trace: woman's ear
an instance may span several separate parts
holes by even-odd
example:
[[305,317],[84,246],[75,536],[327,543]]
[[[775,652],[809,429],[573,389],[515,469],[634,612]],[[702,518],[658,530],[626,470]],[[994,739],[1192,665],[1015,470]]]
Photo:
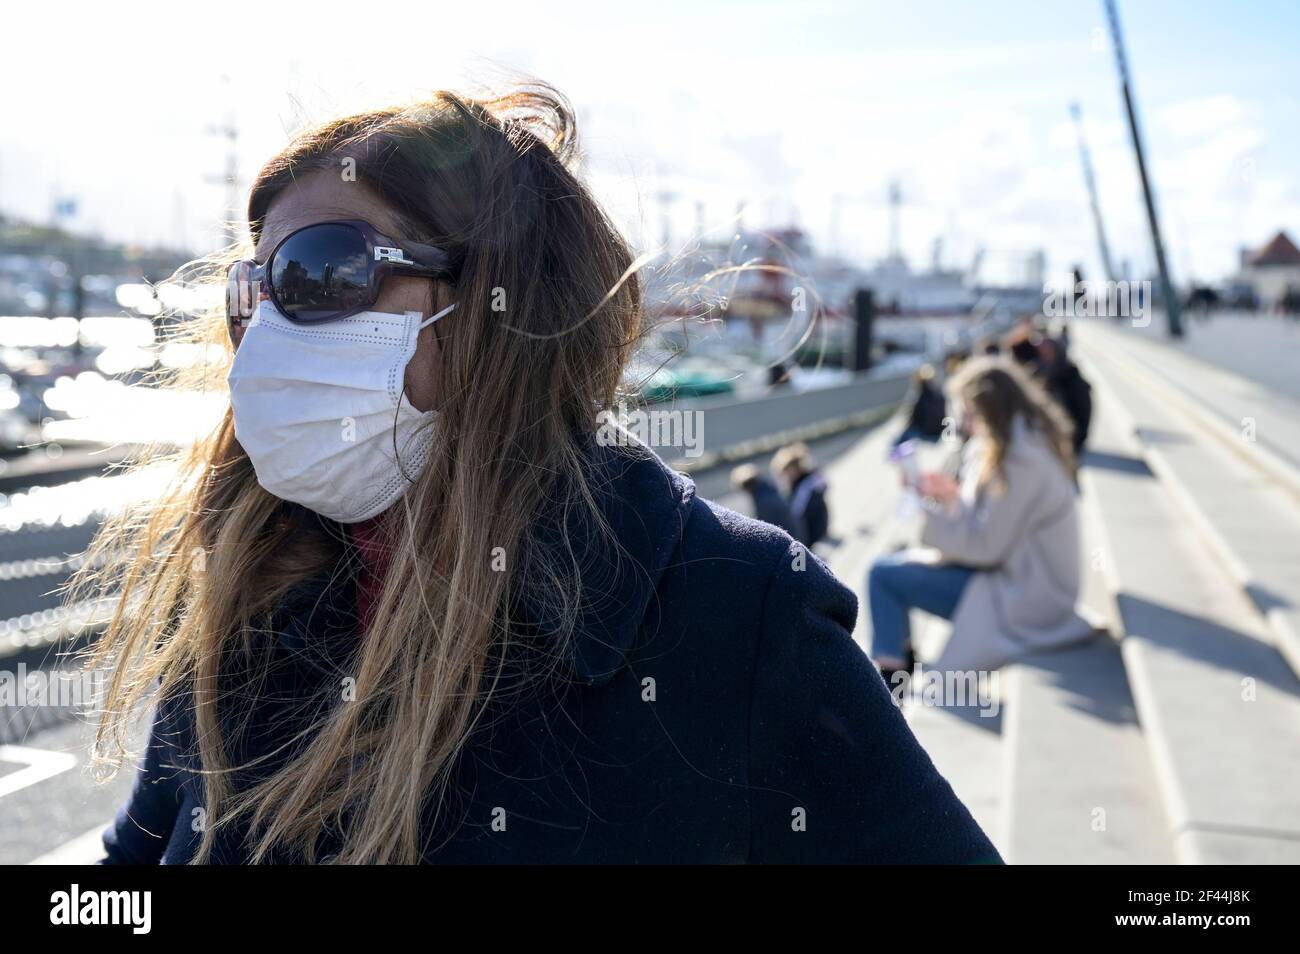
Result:
[[[442,329],[457,312],[452,313],[424,328],[419,333],[415,354],[407,365],[404,382],[406,397],[418,411],[434,411],[440,404],[440,367],[443,335]],[[417,279],[423,287],[420,291],[421,302],[407,310],[421,310],[422,320],[426,320],[451,303],[449,289],[439,283]]]
[[[426,320],[441,311],[451,306],[455,301],[455,290],[451,285],[440,281],[431,281],[426,283],[428,287],[428,304],[424,314]],[[435,339],[440,346],[445,342],[450,331],[451,325],[449,320],[457,312],[451,312],[430,326],[434,333]]]
[[421,330],[417,339],[416,351],[406,368],[404,382],[406,397],[417,410],[428,411],[436,409],[439,402],[438,372],[441,355],[441,345],[437,339],[437,323]]

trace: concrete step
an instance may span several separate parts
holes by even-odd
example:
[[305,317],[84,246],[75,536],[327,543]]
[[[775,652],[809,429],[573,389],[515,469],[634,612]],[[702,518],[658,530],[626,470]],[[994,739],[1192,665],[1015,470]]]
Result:
[[1003,803],[1005,797],[1003,759],[1002,712],[999,706],[981,708],[972,705],[935,707],[914,699],[906,703],[905,712],[910,726],[940,772],[947,780],[1004,858],[1007,850]]
[[[1005,792],[1000,830],[1005,833],[1005,860],[1020,864],[1167,864],[1175,861],[1147,745],[1143,737],[1117,641],[1106,634],[1083,645],[1031,655],[1005,668],[1003,677],[1005,770]],[[1115,626],[1115,601],[1104,572],[1100,516],[1093,501],[1081,499],[1085,568],[1082,601]]]
[[1175,859],[1146,745],[1142,737],[1118,645],[1106,636],[1083,645],[1027,657],[1008,668],[1003,682],[1006,706],[1004,738],[1006,770],[1003,829],[1006,833],[1006,861],[1018,864],[1170,864]]
[[[854,637],[865,650],[869,648],[870,623],[864,584],[871,561],[909,540],[909,527],[898,518],[899,482],[895,468],[886,463],[887,451],[903,423],[894,419],[866,435],[858,445],[827,467],[833,535],[841,540],[838,546],[821,551],[837,577],[859,595],[860,609]],[[937,767],[994,843],[1002,850],[1001,812],[1003,774],[1000,709],[974,706],[932,707],[919,698],[909,700],[904,710],[912,730]],[[917,613],[913,628],[923,646],[944,637],[942,622],[927,620]],[[927,458],[942,456],[943,448],[926,448]]]
[[1141,368],[1143,381],[1177,392],[1184,410],[1202,426],[1217,432],[1237,454],[1248,457],[1300,497],[1300,400],[1268,387],[1237,372],[1211,364],[1183,350],[1180,344],[1146,335],[1127,332],[1103,324],[1079,323],[1085,343],[1096,342],[1104,355],[1125,359]]
[[[1093,332],[1090,338],[1099,344],[1087,351],[1123,403],[1154,471],[1172,490],[1220,560],[1271,625],[1277,647],[1300,674],[1300,496],[1300,473],[1264,443],[1264,438],[1285,444],[1300,440],[1300,406],[1278,395],[1268,404],[1253,384],[1143,341],[1135,351],[1130,336]],[[1282,421],[1277,414],[1291,410],[1296,419]],[[1187,389],[1194,386],[1198,394],[1194,398]]]
[[[1152,397],[1123,386],[1104,359],[1084,362],[1097,393],[1092,462],[1082,473],[1083,491],[1101,513],[1106,538],[1099,556],[1113,583],[1125,665],[1143,733],[1149,746],[1176,857],[1186,863],[1300,863],[1300,800],[1294,796],[1300,780],[1300,681],[1275,647],[1271,629],[1191,520],[1175,486],[1156,476],[1146,455],[1162,432],[1146,431],[1146,444],[1135,439],[1133,413],[1145,414]],[[1175,431],[1169,440],[1180,444],[1194,438]],[[1095,354],[1085,338],[1085,358]]]

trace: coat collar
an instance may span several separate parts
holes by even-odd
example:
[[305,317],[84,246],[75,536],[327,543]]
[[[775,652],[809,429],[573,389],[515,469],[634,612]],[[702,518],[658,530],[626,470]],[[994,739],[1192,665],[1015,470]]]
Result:
[[[557,646],[562,638],[572,678],[585,686],[607,683],[622,667],[685,528],[696,489],[691,479],[670,469],[653,451],[643,447],[600,446],[593,441],[587,449],[590,483],[608,533],[599,533],[583,510],[571,510],[562,526],[558,516],[543,518],[534,535],[534,545],[546,550],[568,542],[581,573],[582,594],[572,634],[566,640],[559,615],[548,607],[541,593],[525,595],[516,612],[536,637]],[[337,673],[359,631],[356,610],[356,560],[350,560],[348,569],[303,581],[280,606],[273,622],[280,644],[300,662],[321,672]]]
[[[581,573],[582,597],[570,644],[573,675],[588,686],[609,681],[622,666],[682,536],[695,495],[695,485],[689,478],[672,470],[652,451],[643,447],[593,446],[589,450],[591,481],[608,533],[597,532],[580,512],[571,513],[566,531]],[[553,624],[534,611],[526,597],[525,613],[545,638],[559,637]],[[540,537],[555,539],[555,528],[543,522]]]

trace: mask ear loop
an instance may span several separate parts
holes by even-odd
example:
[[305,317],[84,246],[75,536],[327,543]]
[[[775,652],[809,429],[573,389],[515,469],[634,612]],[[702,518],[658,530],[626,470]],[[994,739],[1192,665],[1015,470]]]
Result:
[[453,303],[420,324],[418,329],[422,330],[431,325],[452,311],[457,307],[456,303]]

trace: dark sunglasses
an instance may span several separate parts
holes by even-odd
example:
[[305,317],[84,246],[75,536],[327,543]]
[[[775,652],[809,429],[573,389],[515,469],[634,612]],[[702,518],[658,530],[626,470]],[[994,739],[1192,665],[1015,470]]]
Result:
[[290,233],[275,246],[262,266],[252,261],[239,261],[229,268],[227,288],[227,320],[232,342],[237,346],[260,300],[270,300],[290,321],[311,324],[346,318],[367,310],[377,301],[383,281],[394,273],[454,281],[457,273],[447,252],[437,247],[409,242],[396,243],[362,220],[340,220],[314,224]]

